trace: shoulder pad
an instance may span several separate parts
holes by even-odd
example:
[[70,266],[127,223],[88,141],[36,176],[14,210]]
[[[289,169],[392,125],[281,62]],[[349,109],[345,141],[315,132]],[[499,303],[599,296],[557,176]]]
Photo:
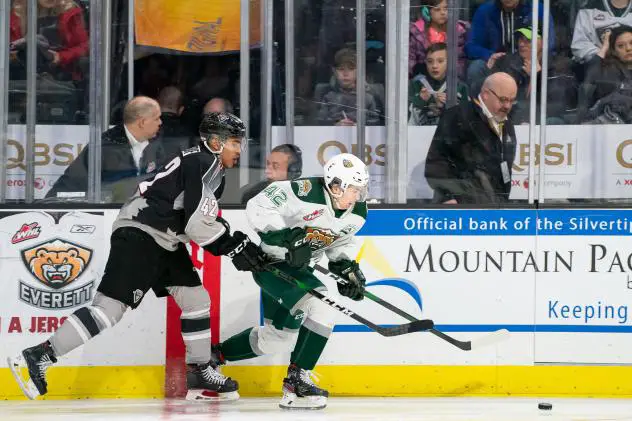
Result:
[[315,203],[326,203],[324,195],[324,182],[322,178],[316,177],[310,177],[308,178],[301,178],[291,181],[291,187],[293,192],[296,197],[303,201]]

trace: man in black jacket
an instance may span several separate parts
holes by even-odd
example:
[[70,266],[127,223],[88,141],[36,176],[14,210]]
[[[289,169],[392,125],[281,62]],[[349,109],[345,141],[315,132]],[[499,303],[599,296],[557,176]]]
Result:
[[[131,99],[124,108],[124,124],[115,126],[103,133],[101,143],[101,179],[103,191],[123,200],[133,193],[137,183],[165,163],[166,157],[161,144],[153,141],[161,126],[161,112],[158,103],[151,98],[141,96]],[[66,197],[85,198],[88,188],[88,168],[89,146],[86,146],[79,155],[56,182],[46,196],[62,198]]]
[[517,89],[515,81],[509,74],[500,72],[488,77],[483,84],[478,98],[460,104],[445,111],[441,116],[430,147],[426,161],[425,175],[429,184],[434,190],[434,200],[439,203],[454,204],[487,204],[504,203],[508,201],[511,187],[511,171],[517,143],[513,124],[507,118],[516,99]]

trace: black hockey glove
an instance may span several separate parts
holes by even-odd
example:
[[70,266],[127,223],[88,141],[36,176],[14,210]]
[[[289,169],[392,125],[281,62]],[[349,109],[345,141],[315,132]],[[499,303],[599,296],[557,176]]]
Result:
[[329,270],[333,273],[348,281],[346,284],[338,283],[337,285],[339,293],[356,301],[362,300],[364,298],[364,294],[366,279],[357,262],[350,260],[341,260],[333,262],[331,260],[328,265]]
[[229,247],[233,248],[225,254],[227,257],[231,258],[236,269],[240,271],[259,272],[263,271],[265,262],[264,258],[264,254],[260,247],[250,241],[249,237],[241,231],[235,231],[227,245]]
[[231,259],[236,269],[240,271],[260,272],[264,270],[264,254],[260,247],[250,241],[249,237],[241,231],[235,231],[231,237],[230,232],[230,227],[227,221],[220,217],[216,217],[217,221],[225,225],[226,231],[222,236],[212,243],[203,248],[216,256],[227,256]]
[[304,269],[309,265],[312,257],[312,252],[309,241],[306,238],[306,233],[304,229],[296,227],[298,228],[291,229],[285,238],[282,245],[288,249],[285,257],[288,264],[289,265],[295,268]]

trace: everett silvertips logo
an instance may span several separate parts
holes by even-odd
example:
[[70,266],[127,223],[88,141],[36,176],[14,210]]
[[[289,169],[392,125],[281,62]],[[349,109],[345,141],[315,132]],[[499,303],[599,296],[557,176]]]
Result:
[[298,185],[298,193],[297,191],[298,196],[302,197],[307,196],[312,189],[312,185],[310,180],[299,180],[294,182]]
[[85,272],[93,257],[93,251],[81,245],[57,238],[34,246],[27,249],[22,250],[21,255],[24,264],[34,278],[50,290],[36,288],[30,285],[20,281],[19,297],[21,301],[33,306],[45,309],[61,309],[79,306],[91,300],[94,280],[79,287],[71,290],[61,290],[75,281]]
[[23,224],[20,228],[14,235],[11,240],[11,244],[16,244],[28,240],[38,238],[41,233],[41,226],[36,222],[28,224]]

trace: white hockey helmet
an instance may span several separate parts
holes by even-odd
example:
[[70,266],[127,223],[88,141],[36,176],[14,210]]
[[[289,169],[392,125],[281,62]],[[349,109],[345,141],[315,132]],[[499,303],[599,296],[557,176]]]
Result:
[[[326,189],[332,196],[337,198],[342,196],[349,186],[352,186],[359,191],[359,201],[365,201],[367,196],[368,190],[369,177],[368,168],[359,158],[352,154],[346,153],[341,153],[331,158],[324,166],[324,176]],[[332,192],[331,187],[337,184],[343,192],[337,195]]]

